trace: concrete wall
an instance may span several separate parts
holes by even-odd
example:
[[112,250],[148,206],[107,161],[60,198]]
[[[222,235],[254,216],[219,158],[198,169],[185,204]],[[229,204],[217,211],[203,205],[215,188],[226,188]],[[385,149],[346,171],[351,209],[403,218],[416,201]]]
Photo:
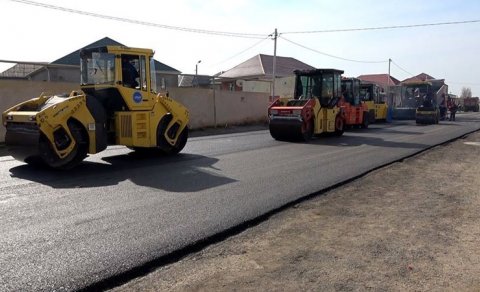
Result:
[[[194,129],[210,127],[217,125],[221,126],[259,122],[265,122],[267,119],[267,110],[269,103],[269,93],[236,92],[207,89],[189,88],[168,88],[171,97],[185,105],[190,110],[190,127]],[[78,83],[43,82],[39,81],[13,80],[0,79],[0,113],[20,102],[39,96],[41,92],[46,92],[50,94],[68,93],[79,88]],[[4,142],[5,129],[2,124],[0,127],[0,142]]]
[[[0,113],[20,102],[39,96],[43,92],[51,94],[69,93],[73,90],[79,90],[79,83],[61,83],[57,82],[53,83],[49,82],[34,81],[16,80],[6,80],[0,79]],[[5,128],[2,124],[0,127],[0,142],[4,142]]]
[[[221,84],[221,88],[226,91],[232,91],[239,92],[237,91],[250,92],[265,93],[270,94],[272,90],[272,82],[263,80],[231,80],[227,81],[223,81]],[[292,76],[282,77],[276,78],[275,83],[275,96],[280,97],[293,98],[294,94],[295,81],[295,77],[293,74]],[[243,86],[237,86],[241,84]],[[273,101],[273,98],[269,99]]]
[[267,109],[269,105],[269,93],[240,92],[220,90],[189,88],[171,88],[169,91],[171,97],[185,105],[190,110],[190,125],[192,129],[199,128],[210,127],[216,125],[223,126],[233,124],[241,124],[267,121]]

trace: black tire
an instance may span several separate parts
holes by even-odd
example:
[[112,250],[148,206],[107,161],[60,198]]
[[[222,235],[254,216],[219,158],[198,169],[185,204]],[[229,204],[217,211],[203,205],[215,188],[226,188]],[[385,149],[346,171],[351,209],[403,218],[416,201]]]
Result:
[[159,137],[157,137],[157,139],[161,139],[165,141],[162,144],[161,151],[166,154],[169,155],[174,155],[179,153],[184,148],[186,144],[188,139],[188,136],[189,130],[187,125],[182,131],[179,136],[176,142],[173,146],[169,144],[168,143],[165,139],[162,132],[162,134],[159,133]]
[[370,116],[368,112],[364,112],[363,115],[363,120],[361,126],[361,128],[366,129],[368,128],[370,121]]
[[77,122],[70,122],[72,123],[68,123],[69,127],[76,142],[77,146],[77,153],[72,161],[68,163],[67,168],[71,168],[79,164],[87,157],[89,144],[88,143],[88,135],[82,125]]
[[306,130],[302,133],[302,137],[305,142],[309,142],[312,138],[314,134],[314,123],[312,120],[308,125]]
[[337,115],[335,119],[335,128],[334,135],[337,136],[342,136],[345,130],[345,123],[343,118],[339,115]]
[[276,140],[281,141],[281,136],[278,130],[277,129],[273,129],[270,125],[269,130],[272,137],[273,138]]
[[66,157],[62,158],[58,157],[51,144],[49,140],[42,134],[40,138],[39,145],[40,156],[42,160],[45,164],[51,168],[56,169],[63,170],[70,169],[76,166],[80,163],[86,158],[88,151],[88,138],[83,127],[79,122],[75,121],[69,121],[68,126],[71,132],[76,144],[73,150]]
[[375,110],[370,110],[369,113],[369,120],[370,124],[375,123],[376,121],[375,117],[376,118]]
[[182,151],[183,149],[186,145],[188,138],[189,130],[188,126],[186,126],[179,136],[176,143],[172,149],[169,154],[176,154]]

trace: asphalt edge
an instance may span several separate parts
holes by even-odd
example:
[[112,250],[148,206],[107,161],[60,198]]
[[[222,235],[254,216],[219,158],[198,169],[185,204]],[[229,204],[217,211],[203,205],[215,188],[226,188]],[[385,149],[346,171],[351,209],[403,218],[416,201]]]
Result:
[[137,278],[147,275],[157,269],[174,263],[188,256],[203,250],[211,245],[219,243],[230,237],[237,235],[268,220],[272,216],[277,214],[300,203],[305,202],[314,198],[325,194],[332,190],[350,183],[380,169],[411,158],[417,156],[437,147],[446,145],[480,131],[480,129],[476,129],[438,144],[433,145],[404,157],[395,160],[368,170],[344,181],[340,182],[321,190],[297,199],[291,202],[287,203],[264,214],[198,241],[156,259],[149,261],[142,265],[92,284],[91,284],[77,291],[103,291],[115,288],[125,284]]

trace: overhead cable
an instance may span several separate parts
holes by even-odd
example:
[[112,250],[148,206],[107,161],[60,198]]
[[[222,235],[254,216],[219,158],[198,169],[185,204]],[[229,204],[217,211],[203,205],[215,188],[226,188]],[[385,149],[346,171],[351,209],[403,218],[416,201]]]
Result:
[[243,33],[209,30],[185,27],[175,26],[160,24],[138,20],[119,17],[107,15],[74,9],[48,4],[33,1],[25,0],[10,0],[10,1],[28,5],[34,6],[66,12],[76,14],[111,20],[127,23],[160,28],[185,32],[206,34],[213,35],[233,37],[244,38],[262,39],[266,37],[266,34]]
[[407,71],[400,66],[392,60],[391,59],[392,64],[393,64],[398,68],[409,75],[411,77],[415,77],[415,75]]
[[300,31],[284,32],[281,34],[306,34],[321,33],[344,32],[363,31],[376,30],[397,29],[406,28],[425,27],[430,26],[453,25],[466,24],[475,23],[479,23],[480,20],[466,20],[462,21],[443,22],[435,23],[414,24],[406,25],[387,26],[371,27],[357,28],[335,29],[318,30],[306,31]]
[[330,54],[313,49],[298,43],[285,38],[281,35],[278,37],[288,42],[300,47],[317,53],[323,55],[333,58],[334,58],[346,61],[361,63],[378,63],[376,64],[383,63],[387,63],[388,61],[389,60],[379,61],[372,61],[358,60],[350,59]]
[[259,45],[265,41],[266,40],[270,38],[268,36],[264,38],[245,49],[235,54],[224,60],[214,64],[211,66],[216,66],[224,63],[231,60],[232,59],[255,47]]

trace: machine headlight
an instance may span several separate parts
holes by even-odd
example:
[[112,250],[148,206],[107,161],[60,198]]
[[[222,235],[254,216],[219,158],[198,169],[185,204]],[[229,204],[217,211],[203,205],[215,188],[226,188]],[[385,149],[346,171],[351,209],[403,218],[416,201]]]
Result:
[[292,114],[295,115],[300,116],[302,114],[302,110],[292,110]]
[[272,109],[271,111],[270,109],[270,114],[273,115],[277,115],[278,114],[278,110]]

